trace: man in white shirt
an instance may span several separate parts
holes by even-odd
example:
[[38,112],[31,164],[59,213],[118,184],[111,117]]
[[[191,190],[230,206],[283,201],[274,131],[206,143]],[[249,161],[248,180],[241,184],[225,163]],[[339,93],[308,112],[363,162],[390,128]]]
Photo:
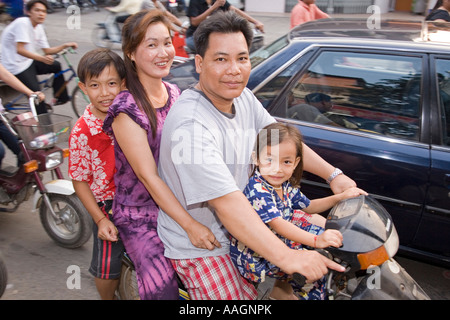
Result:
[[[50,47],[43,26],[47,13],[48,6],[46,0],[31,0],[26,4],[27,17],[21,17],[16,19],[4,29],[1,39],[1,62],[6,69],[17,77],[23,83],[33,91],[39,91],[40,87],[37,75],[52,73],[57,73],[61,71],[61,66],[59,62],[54,60],[53,55],[68,47],[77,48],[77,43],[73,42],[68,42],[54,47]],[[67,102],[69,98],[66,88],[64,86],[64,76],[60,75],[53,80],[53,93],[56,100],[55,104],[62,104]],[[37,107],[38,114],[47,112],[44,100]],[[40,48],[43,52],[43,55],[37,52]]]

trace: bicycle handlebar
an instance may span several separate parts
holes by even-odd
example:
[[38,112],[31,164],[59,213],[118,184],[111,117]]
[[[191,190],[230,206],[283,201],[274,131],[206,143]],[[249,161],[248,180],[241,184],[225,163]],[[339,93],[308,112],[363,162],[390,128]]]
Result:
[[61,55],[63,56],[69,52],[69,53],[74,54],[77,52],[71,47],[67,48],[66,48],[55,54],[54,53],[55,58],[57,58]]

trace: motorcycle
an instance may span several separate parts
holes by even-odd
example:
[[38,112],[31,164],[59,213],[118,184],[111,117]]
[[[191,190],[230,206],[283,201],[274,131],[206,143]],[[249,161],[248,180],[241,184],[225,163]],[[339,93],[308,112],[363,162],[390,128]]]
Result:
[[[91,235],[92,225],[92,219],[75,193],[71,181],[65,180],[60,168],[64,161],[64,157],[68,157],[69,153],[68,149],[62,149],[55,144],[69,138],[70,131],[71,117],[50,113],[37,115],[35,107],[36,95],[29,99],[31,111],[14,116],[8,114],[4,109],[0,113],[0,119],[11,134],[18,138],[18,143],[23,155],[24,161],[23,165],[5,167],[0,170],[0,212],[15,212],[21,203],[28,200],[32,195],[32,205],[33,211],[39,210],[40,220],[47,234],[59,245],[66,248],[79,248],[88,241]],[[51,181],[44,182],[44,174],[51,174]]]
[[[327,218],[325,229],[337,229],[343,234],[343,244],[340,248],[331,247],[317,251],[346,268],[345,272],[341,273],[333,271],[329,272],[326,284],[326,289],[329,300],[431,300],[425,292],[409,274],[393,259],[399,247],[399,238],[391,217],[381,204],[371,197],[362,195],[356,198],[347,199],[340,202],[331,210]],[[302,287],[305,283],[305,278],[299,274],[294,274],[294,280]]]

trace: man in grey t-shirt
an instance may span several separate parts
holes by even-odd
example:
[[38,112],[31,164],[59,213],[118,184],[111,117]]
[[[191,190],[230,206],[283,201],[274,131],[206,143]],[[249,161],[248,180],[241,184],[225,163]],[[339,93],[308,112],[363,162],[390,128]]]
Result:
[[[246,87],[251,69],[248,50],[252,35],[248,23],[234,13],[218,13],[201,23],[195,34],[197,53],[196,58],[196,69],[200,75],[199,82],[196,86],[183,92],[168,114],[163,130],[160,150],[159,171],[161,178],[166,182],[182,205],[192,217],[207,227],[213,233],[208,235],[211,245],[208,249],[196,247],[190,242],[182,216],[171,217],[161,210],[158,219],[158,233],[165,246],[165,253],[172,261],[175,268],[192,299],[256,299],[256,289],[240,275],[229,257],[228,232],[290,274],[297,272],[303,274],[309,280],[315,280],[327,273],[328,268],[343,271],[342,267],[314,251],[297,251],[289,249],[266,227],[241,191],[247,183],[251,152],[257,134],[264,126],[275,121]],[[304,147],[305,169],[326,179],[335,169],[306,146]],[[341,174],[333,183],[337,189],[355,185],[352,180]]]

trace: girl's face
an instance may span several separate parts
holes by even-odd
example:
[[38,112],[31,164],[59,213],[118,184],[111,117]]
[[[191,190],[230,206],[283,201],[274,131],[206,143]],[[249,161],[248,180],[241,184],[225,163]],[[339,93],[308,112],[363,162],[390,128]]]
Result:
[[130,58],[135,62],[138,75],[139,77],[149,78],[147,77],[156,78],[162,78],[168,75],[175,55],[175,50],[173,46],[171,37],[167,26],[159,22],[150,25],[147,30],[144,38]]
[[263,178],[270,183],[273,187],[277,188],[281,186],[283,182],[289,180],[300,161],[300,157],[297,157],[297,151],[296,144],[290,139],[286,139],[277,145],[267,146],[262,149],[259,155],[259,160],[257,160],[257,165]]

